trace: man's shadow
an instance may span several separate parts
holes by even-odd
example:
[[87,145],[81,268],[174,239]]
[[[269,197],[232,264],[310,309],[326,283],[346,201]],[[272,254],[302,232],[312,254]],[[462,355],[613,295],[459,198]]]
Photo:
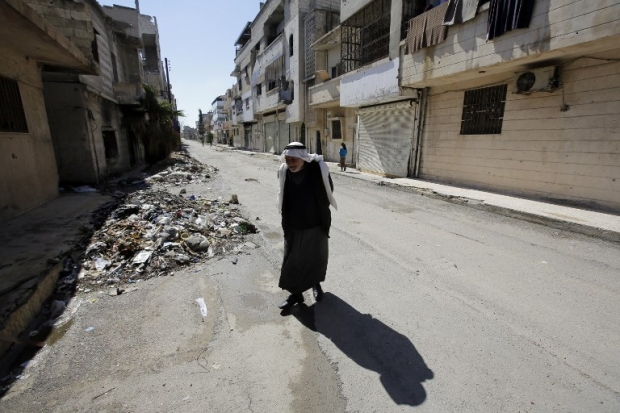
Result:
[[381,383],[394,402],[400,405],[418,406],[426,400],[426,391],[421,383],[434,377],[432,370],[426,365],[422,357],[409,339],[368,314],[363,314],[338,297],[326,292],[322,301],[309,307],[304,304],[299,305],[290,313],[306,327],[318,332],[331,340],[343,353],[362,367],[377,372],[380,376]]

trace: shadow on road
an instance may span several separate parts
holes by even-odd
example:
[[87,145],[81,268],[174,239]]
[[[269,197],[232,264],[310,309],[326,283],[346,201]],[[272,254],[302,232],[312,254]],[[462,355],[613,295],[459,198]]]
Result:
[[368,314],[363,314],[338,297],[330,293],[326,293],[322,302],[309,306],[301,304],[290,313],[306,327],[327,337],[348,357],[362,367],[377,372],[380,376],[381,383],[394,402],[400,405],[418,406],[424,402],[427,395],[422,383],[433,378],[433,373],[409,339]]

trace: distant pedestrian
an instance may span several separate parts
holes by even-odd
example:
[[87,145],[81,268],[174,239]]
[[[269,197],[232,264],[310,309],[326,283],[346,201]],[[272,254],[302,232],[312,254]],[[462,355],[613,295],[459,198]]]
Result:
[[346,171],[346,157],[348,152],[345,143],[343,142],[339,151],[340,163],[341,171]]
[[203,134],[200,139],[202,143],[202,146],[206,145],[205,144],[205,137]]
[[304,301],[303,292],[312,288],[315,301],[320,301],[324,295],[320,283],[325,280],[328,261],[328,242],[331,219],[330,205],[337,209],[336,201],[333,196],[333,186],[328,167],[322,156],[308,153],[306,146],[298,142],[293,142],[286,146],[283,152],[284,163],[278,169],[279,187],[278,200],[284,234],[284,255],[279,282],[279,287],[289,292],[290,296],[277,307],[286,310]]

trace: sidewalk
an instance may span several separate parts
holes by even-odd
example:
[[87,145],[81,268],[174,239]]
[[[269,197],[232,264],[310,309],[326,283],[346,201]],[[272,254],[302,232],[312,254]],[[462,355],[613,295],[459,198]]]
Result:
[[[614,242],[620,242],[620,215],[599,212],[505,195],[429,182],[424,180],[408,178],[387,178],[363,172],[348,167],[346,172],[341,172],[339,166],[336,162],[328,162],[331,174],[365,181],[440,199],[451,202],[520,219],[563,230],[579,233]],[[279,160],[280,156],[276,155],[249,151],[235,150],[247,155],[261,155]]]
[[72,193],[63,195],[21,215],[2,223],[3,230],[0,234],[0,358],[13,342],[17,342],[20,335],[37,316],[43,304],[50,296],[56,287],[56,283],[63,268],[63,258],[72,253],[75,242],[83,235],[82,230],[89,226],[92,214],[99,207],[113,198],[97,193],[76,194]]

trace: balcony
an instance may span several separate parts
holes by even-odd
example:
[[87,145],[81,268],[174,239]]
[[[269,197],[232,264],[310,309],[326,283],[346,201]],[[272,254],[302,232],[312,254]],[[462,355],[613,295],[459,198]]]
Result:
[[113,88],[115,97],[119,104],[124,105],[141,105],[141,100],[145,95],[144,89],[142,88],[141,84],[135,83],[114,83]]
[[321,108],[338,106],[340,102],[340,79],[339,77],[316,85],[308,89],[310,106],[317,108]]

